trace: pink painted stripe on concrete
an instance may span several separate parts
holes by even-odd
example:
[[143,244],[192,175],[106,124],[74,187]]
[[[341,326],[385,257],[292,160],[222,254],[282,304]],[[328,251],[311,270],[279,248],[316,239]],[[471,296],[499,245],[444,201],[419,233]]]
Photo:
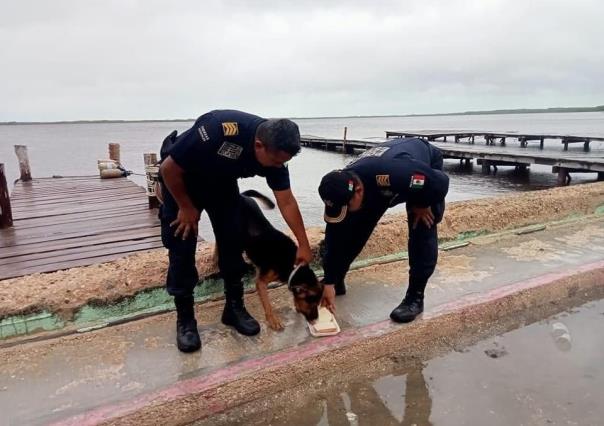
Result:
[[[53,423],[57,426],[78,425],[94,425],[135,412],[149,405],[165,403],[195,393],[199,393],[248,375],[262,369],[279,367],[334,349],[344,347],[367,338],[384,335],[401,326],[388,320],[355,329],[346,330],[338,335],[314,340],[304,345],[284,350],[264,357],[247,360],[231,366],[223,368],[207,375],[178,382],[160,391],[151,392],[120,403],[107,405],[73,417]],[[604,268],[604,260],[583,265],[561,272],[551,273],[508,285],[483,293],[465,296],[457,300],[437,306],[424,313],[423,320],[429,319],[452,313],[473,306],[503,298],[512,294],[546,285],[552,282],[590,271]],[[220,412],[227,408],[225,403],[210,408],[212,413]]]

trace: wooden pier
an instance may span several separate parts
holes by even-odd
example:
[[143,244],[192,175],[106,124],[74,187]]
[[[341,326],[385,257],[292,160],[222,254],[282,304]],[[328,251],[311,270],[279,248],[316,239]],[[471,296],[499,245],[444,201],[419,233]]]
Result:
[[[597,153],[579,151],[529,150],[519,146],[489,144],[481,145],[470,143],[458,143],[439,141],[435,139],[451,136],[450,132],[427,132],[415,132],[412,136],[430,139],[432,144],[438,147],[446,158],[469,162],[476,158],[484,173],[489,173],[492,167],[496,170],[497,166],[513,166],[519,168],[525,168],[533,164],[551,166],[553,172],[558,174],[558,184],[563,185],[568,184],[570,180],[569,173],[573,172],[590,173],[598,173],[598,179],[604,179],[604,152]],[[322,138],[314,136],[302,136],[302,145],[330,151],[340,151],[350,154],[370,148],[385,140],[346,140]],[[401,132],[385,132],[390,136],[402,137]],[[458,133],[459,139],[464,135],[468,138],[470,133]],[[604,140],[604,138],[593,137],[589,140]],[[411,136],[411,133],[404,132],[405,135]],[[528,136],[515,134],[515,136]]]
[[[114,260],[134,252],[162,247],[160,225],[156,210],[157,201],[151,185],[155,154],[145,154],[148,190],[144,189],[125,177],[102,179],[107,170],[100,164],[110,160],[119,165],[119,144],[109,144],[109,159],[99,161],[99,175],[42,178],[32,179],[26,146],[15,145],[21,175],[9,197],[3,163],[0,167],[0,280],[35,273],[49,272]],[[129,173],[113,167],[111,175],[123,176]]]
[[0,279],[41,272],[48,272],[112,260],[137,251],[162,247],[157,210],[148,209],[148,200],[144,189],[127,178],[101,179],[97,176],[46,178],[17,182],[11,195],[13,226],[0,231]]
[[568,151],[568,145],[575,143],[583,143],[583,150],[587,153],[590,149],[590,141],[604,141],[604,137],[570,135],[548,134],[523,134],[516,132],[489,132],[470,130],[410,130],[408,131],[386,131],[386,137],[418,137],[426,139],[430,141],[436,141],[440,140],[446,142],[449,138],[453,139],[455,143],[465,140],[474,145],[476,139],[482,139],[488,145],[495,145],[498,143],[502,146],[506,146],[506,141],[516,139],[519,143],[520,147],[527,147],[529,142],[539,142],[541,150],[543,149],[545,140],[559,140],[564,147],[564,151]]

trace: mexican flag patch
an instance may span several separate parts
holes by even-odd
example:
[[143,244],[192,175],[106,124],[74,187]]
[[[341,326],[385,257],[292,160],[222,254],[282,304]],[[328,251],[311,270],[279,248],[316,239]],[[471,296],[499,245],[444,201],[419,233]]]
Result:
[[425,176],[421,174],[413,174],[411,178],[410,187],[410,188],[415,189],[422,189],[424,185],[425,181]]

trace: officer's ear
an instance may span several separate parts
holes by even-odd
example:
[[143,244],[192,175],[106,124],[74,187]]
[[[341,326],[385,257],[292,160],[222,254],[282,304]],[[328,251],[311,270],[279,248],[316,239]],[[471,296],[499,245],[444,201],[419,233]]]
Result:
[[255,138],[254,143],[254,147],[256,150],[261,149],[266,149],[266,148],[265,144],[260,140],[261,139]]

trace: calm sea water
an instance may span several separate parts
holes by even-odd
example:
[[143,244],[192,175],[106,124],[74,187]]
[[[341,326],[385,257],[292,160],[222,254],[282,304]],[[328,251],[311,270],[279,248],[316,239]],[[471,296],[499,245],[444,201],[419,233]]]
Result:
[[[159,152],[159,146],[165,135],[175,129],[182,131],[190,127],[191,123],[156,122],[152,123],[54,124],[0,126],[0,163],[4,163],[11,182],[18,177],[18,168],[12,145],[23,144],[28,146],[32,173],[36,177],[59,175],[96,175],[96,159],[107,157],[107,144],[114,141],[121,144],[122,163],[130,170],[142,174],[144,170],[143,152]],[[344,126],[348,128],[348,139],[383,137],[385,130],[462,129],[573,134],[604,136],[604,113],[566,113],[562,114],[530,114],[467,116],[399,117],[312,119],[295,119],[303,134],[330,137],[342,137]],[[472,171],[460,170],[457,161],[448,160],[445,169],[452,179],[448,201],[479,198],[507,192],[531,190],[554,186],[556,177],[548,167],[532,167],[530,173],[520,174],[509,168],[500,168],[496,176],[481,175],[479,166]],[[292,188],[297,197],[307,226],[322,224],[322,203],[315,192],[322,175],[333,169],[344,167],[352,158],[343,154],[326,152],[305,148],[289,165],[292,178]],[[254,188],[267,193],[269,189],[262,178],[240,180],[241,189]],[[596,175],[573,175],[573,183],[593,181]],[[546,142],[546,149],[561,150],[560,141]],[[268,216],[283,226],[280,216],[269,212]],[[138,184],[144,184],[144,176],[131,176]],[[595,151],[604,153],[602,144],[592,144]],[[578,144],[570,148],[581,151]],[[539,150],[533,145],[527,150]]]

